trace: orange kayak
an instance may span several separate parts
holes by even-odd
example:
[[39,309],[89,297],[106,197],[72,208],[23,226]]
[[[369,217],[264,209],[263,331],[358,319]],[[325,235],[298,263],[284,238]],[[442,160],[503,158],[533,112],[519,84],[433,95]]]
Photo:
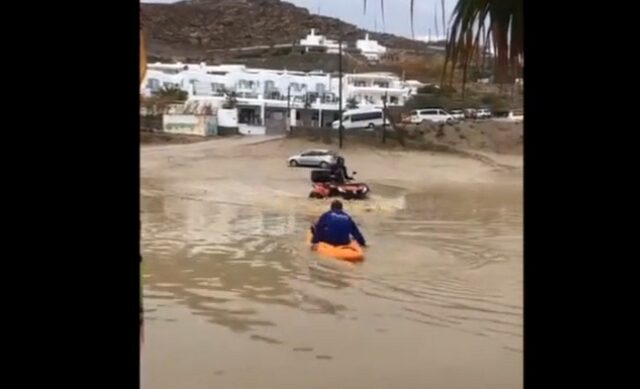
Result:
[[[336,246],[323,242],[318,243],[316,251],[320,254],[342,260],[353,262],[358,262],[364,260],[364,253],[360,245],[353,239],[348,245]],[[312,235],[311,231],[307,231],[307,244],[311,246]]]

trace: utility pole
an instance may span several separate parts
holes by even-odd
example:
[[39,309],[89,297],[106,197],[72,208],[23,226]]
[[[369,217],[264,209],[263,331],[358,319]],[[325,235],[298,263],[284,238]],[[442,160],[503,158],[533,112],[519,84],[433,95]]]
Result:
[[340,33],[339,42],[339,51],[338,55],[339,63],[339,118],[339,148],[342,149],[343,143],[343,126],[342,119],[343,121],[342,114],[342,101],[343,97],[342,88],[342,76],[343,78],[342,71],[342,33]]
[[287,128],[289,133],[291,133],[291,118],[290,95],[291,83],[289,82],[287,90],[287,114],[286,116],[288,120],[287,123]]
[[386,131],[387,111],[387,104],[388,94],[386,91],[385,94],[383,101],[383,114],[382,135],[382,142],[386,144]]

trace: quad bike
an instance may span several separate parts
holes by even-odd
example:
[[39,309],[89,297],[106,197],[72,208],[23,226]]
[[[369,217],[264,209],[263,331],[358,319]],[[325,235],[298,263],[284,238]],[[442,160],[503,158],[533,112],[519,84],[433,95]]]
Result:
[[[320,199],[330,197],[334,197],[339,196],[347,200],[354,199],[366,199],[370,190],[366,184],[349,182],[341,183],[335,181],[335,179],[330,170],[326,170],[312,170],[311,172],[312,190],[309,195],[310,198],[316,198]],[[357,172],[353,172],[352,175],[358,174]]]

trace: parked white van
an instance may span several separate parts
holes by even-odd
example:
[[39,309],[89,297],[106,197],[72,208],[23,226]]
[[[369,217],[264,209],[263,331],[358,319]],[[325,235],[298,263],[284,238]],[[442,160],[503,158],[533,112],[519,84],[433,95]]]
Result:
[[[342,122],[344,129],[372,129],[383,125],[383,113],[382,109],[372,108],[368,109],[350,110],[343,113],[343,120]],[[335,120],[331,126],[335,129],[339,129],[339,121]],[[388,118],[385,118],[385,124],[390,125]]]
[[443,122],[450,123],[455,122],[454,117],[450,114],[442,109],[436,108],[427,108],[423,109],[412,110],[410,113],[409,120],[411,123],[418,124],[422,123],[425,120],[436,122]]

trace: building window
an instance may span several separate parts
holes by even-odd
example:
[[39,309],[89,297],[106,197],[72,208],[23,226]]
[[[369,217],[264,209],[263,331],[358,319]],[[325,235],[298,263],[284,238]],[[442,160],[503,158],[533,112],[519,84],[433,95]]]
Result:
[[160,81],[157,79],[150,78],[149,80],[148,78],[147,87],[153,92],[158,91],[160,88]]
[[264,82],[265,94],[267,94],[276,90],[275,86],[275,82],[271,80],[268,80]]
[[225,89],[225,85],[222,83],[211,83],[212,94],[218,96],[222,95]]
[[269,98],[275,100],[286,100],[286,96],[281,95],[281,93],[277,90],[275,90],[269,93]]

